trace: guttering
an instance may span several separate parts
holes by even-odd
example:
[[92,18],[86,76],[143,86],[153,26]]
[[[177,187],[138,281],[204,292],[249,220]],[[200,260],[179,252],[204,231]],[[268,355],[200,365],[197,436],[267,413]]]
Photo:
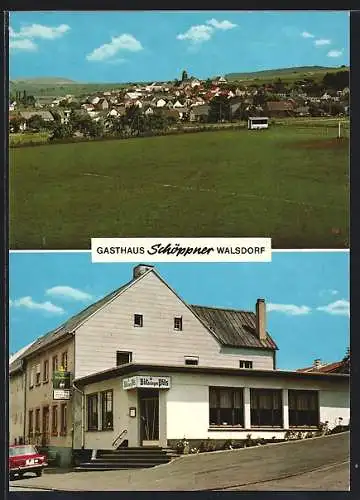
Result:
[[276,370],[267,370],[245,369],[218,367],[170,365],[143,364],[130,363],[114,368],[82,377],[79,377],[76,381],[82,385],[84,385],[98,381],[105,380],[124,375],[138,371],[180,373],[197,374],[195,373],[237,376],[245,377],[247,376],[291,378],[306,380],[316,379],[317,380],[339,380],[349,381],[349,375],[343,374],[327,374],[315,372],[303,372]]

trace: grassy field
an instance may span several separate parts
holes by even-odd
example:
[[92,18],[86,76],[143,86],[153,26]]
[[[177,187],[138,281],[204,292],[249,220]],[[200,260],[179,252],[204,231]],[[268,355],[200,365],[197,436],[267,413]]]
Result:
[[272,237],[274,248],[343,248],[348,245],[348,141],[336,141],[336,127],[275,126],[266,131],[231,130],[139,139],[19,148],[10,151],[10,246],[14,249],[89,249],[91,237],[138,237],[155,236]]
[[19,144],[32,143],[45,143],[48,141],[49,137],[49,132],[41,132],[37,133],[13,133],[9,134],[9,143],[10,147],[15,146]]

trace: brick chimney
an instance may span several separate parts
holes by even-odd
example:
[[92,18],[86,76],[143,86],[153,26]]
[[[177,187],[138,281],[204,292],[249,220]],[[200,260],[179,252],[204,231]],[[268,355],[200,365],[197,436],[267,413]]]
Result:
[[139,264],[133,268],[133,279],[135,279],[139,277],[146,272],[154,268],[154,266],[146,264]]
[[256,333],[257,335],[260,340],[264,340],[267,338],[266,331],[266,307],[265,300],[263,299],[258,299],[256,305]]

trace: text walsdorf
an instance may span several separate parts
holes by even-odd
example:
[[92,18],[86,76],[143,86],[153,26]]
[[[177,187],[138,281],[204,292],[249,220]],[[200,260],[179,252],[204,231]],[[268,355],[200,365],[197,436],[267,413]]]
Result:
[[178,243],[174,244],[169,243],[165,245],[158,243],[146,248],[143,246],[115,246],[105,247],[99,246],[96,250],[99,255],[144,255],[146,254],[151,256],[158,255],[172,255],[178,257],[185,257],[189,255],[212,255],[214,252],[220,255],[260,255],[266,252],[266,247],[254,246],[219,246],[215,247],[199,246],[182,246]]

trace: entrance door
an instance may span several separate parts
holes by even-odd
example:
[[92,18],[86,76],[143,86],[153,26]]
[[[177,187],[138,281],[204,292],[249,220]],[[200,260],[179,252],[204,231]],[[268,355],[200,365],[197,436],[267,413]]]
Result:
[[49,443],[49,408],[48,406],[43,408],[43,416],[42,435],[42,446],[47,446]]
[[140,437],[142,446],[157,446],[159,443],[159,390],[144,389],[139,391],[140,407]]

